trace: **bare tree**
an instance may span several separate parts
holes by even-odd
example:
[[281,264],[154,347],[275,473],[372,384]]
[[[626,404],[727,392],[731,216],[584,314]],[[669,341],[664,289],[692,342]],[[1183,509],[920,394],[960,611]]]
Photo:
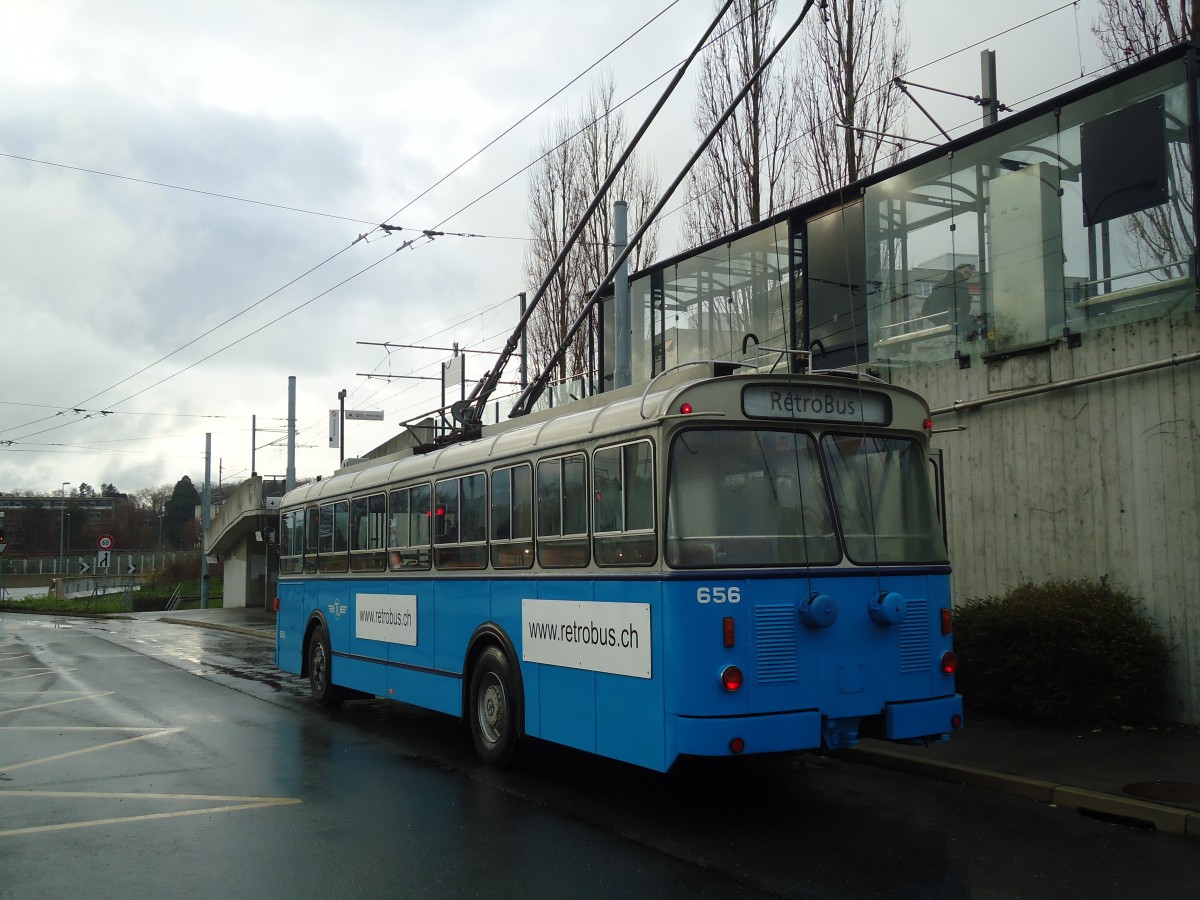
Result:
[[[578,147],[572,140],[568,121],[562,120],[547,134],[538,149],[540,163],[532,170],[528,192],[528,219],[533,238],[526,248],[524,269],[527,283],[539,285],[566,244],[581,211],[576,173],[578,168]],[[578,311],[581,288],[577,281],[577,268],[565,264],[558,269],[526,328],[532,362],[539,368],[549,359],[561,342]],[[564,376],[570,371],[576,371],[581,362],[576,352],[567,352],[561,361],[559,375]]]
[[802,146],[796,154],[798,177],[807,192],[828,193],[899,160],[899,146],[883,134],[903,135],[903,122],[907,102],[894,82],[907,68],[908,40],[903,27],[899,1],[894,5],[888,0],[831,0],[821,5],[821,16],[807,32],[797,68],[793,103],[800,126]]
[[[686,183],[685,240],[696,245],[748,226],[793,203],[797,193],[790,155],[797,132],[788,80],[783,64],[777,59],[768,67],[698,161]],[[702,57],[697,79],[697,100],[693,118],[698,134],[707,134],[767,55],[776,0],[736,0],[733,10],[738,25],[721,36]]]
[[[589,293],[597,287],[615,259],[611,243],[614,235],[613,204],[620,199],[627,202],[630,235],[637,229],[654,206],[658,192],[657,178],[652,168],[643,166],[635,152],[610,188],[607,201],[598,207],[581,237],[582,244],[577,258],[581,285]],[[579,114],[580,186],[585,207],[598,191],[627,144],[626,128],[623,116],[615,112],[615,87],[611,74],[605,73],[592,89]],[[635,271],[652,262],[657,254],[658,224],[653,224],[629,258],[630,270]]]
[[1099,15],[1092,29],[1099,41],[1102,54],[1108,63],[1115,65],[1136,60],[1156,53],[1182,41],[1190,40],[1194,32],[1195,0],[1099,0]]
[[[575,117],[564,117],[543,140],[538,152],[540,161],[530,174],[528,218],[534,236],[526,250],[524,272],[528,283],[540,284],[625,146],[626,132],[623,117],[615,108],[615,89],[611,75],[602,76]],[[658,182],[652,170],[641,165],[634,153],[611,188],[607,200],[598,207],[568,259],[555,276],[528,325],[531,360],[540,369],[552,356],[615,258],[612,248],[612,203],[620,199],[628,203],[630,232],[636,229],[655,203]],[[587,370],[587,335],[581,330],[558,365],[559,379]],[[653,226],[630,258],[632,270],[651,262],[657,251],[657,226]]]
[[[1156,268],[1152,276],[1160,281],[1186,275],[1185,260],[1194,248],[1191,156],[1186,141],[1186,125],[1180,121],[1175,128],[1176,139],[1169,142],[1173,181],[1171,199],[1163,205],[1131,215],[1126,244],[1131,257],[1139,266]],[[1092,29],[1098,40],[1104,58],[1114,66],[1144,58],[1193,37],[1199,5],[1193,0],[1099,0],[1099,15]]]

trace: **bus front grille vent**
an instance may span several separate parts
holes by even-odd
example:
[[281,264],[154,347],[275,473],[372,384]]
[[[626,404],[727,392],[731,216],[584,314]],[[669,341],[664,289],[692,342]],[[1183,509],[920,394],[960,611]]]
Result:
[[930,635],[930,626],[928,620],[928,604],[926,600],[908,599],[905,617],[899,626],[900,654],[900,669],[903,674],[922,673],[929,671],[931,650]]
[[797,680],[797,617],[795,604],[782,605],[761,605],[755,609],[755,645],[757,682],[765,684],[793,682]]

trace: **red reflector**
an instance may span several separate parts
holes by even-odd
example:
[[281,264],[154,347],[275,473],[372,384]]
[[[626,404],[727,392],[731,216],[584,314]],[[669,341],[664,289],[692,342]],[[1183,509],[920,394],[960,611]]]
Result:
[[723,638],[723,647],[730,648],[734,647],[735,641],[735,636],[734,621],[733,617],[724,617],[722,622]]
[[949,651],[942,655],[940,662],[940,667],[944,674],[951,675],[957,671],[958,665],[958,658],[953,652]]
[[729,748],[732,753],[737,754],[743,752],[745,748],[744,738],[736,737],[729,741]]
[[680,413],[684,415],[688,415],[692,413],[693,409],[692,404],[685,402],[680,406]]
[[940,612],[941,634],[946,635],[952,633],[952,614],[950,608],[941,608]]
[[956,730],[961,729],[962,725],[962,717],[956,714],[952,716],[951,723],[952,729]]
[[930,431],[932,428],[932,419],[926,418],[923,422],[923,426],[925,430]]
[[273,611],[278,612],[280,608],[280,602],[278,597],[275,597],[273,604]]
[[721,673],[720,679],[722,685],[727,692],[735,692],[740,689],[743,683],[743,674],[738,666],[727,666]]

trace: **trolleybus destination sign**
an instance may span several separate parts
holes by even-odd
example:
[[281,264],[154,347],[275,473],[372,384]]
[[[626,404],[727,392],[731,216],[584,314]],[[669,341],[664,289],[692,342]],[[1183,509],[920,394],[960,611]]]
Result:
[[749,385],[743,392],[743,408],[745,415],[753,417],[831,421],[878,425],[888,425],[891,418],[890,404],[885,394],[817,385]]

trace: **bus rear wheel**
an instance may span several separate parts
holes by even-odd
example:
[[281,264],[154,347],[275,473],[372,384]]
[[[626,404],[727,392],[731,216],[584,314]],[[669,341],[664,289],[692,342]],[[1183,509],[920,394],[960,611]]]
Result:
[[344,697],[343,691],[331,683],[332,657],[329,636],[326,628],[323,624],[317,626],[310,639],[308,651],[308,673],[312,697],[316,705],[325,708],[334,708],[340,705]]
[[519,742],[516,710],[517,696],[511,664],[506,654],[497,647],[492,646],[485,649],[480,655],[472,671],[467,711],[473,742],[478,756],[486,765],[502,768],[512,761]]

